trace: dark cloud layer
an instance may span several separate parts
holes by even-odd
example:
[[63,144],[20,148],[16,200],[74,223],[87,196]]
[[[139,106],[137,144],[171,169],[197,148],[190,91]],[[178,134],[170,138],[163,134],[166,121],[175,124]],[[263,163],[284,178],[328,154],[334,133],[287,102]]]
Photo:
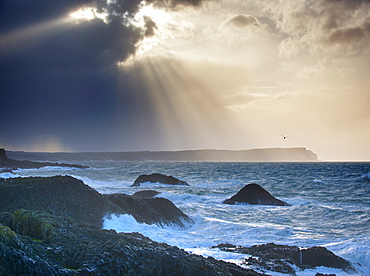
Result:
[[[0,5],[0,47],[0,119],[0,142],[7,145],[26,144],[37,135],[48,135],[58,137],[63,143],[74,145],[75,150],[92,150],[90,144],[100,141],[112,147],[101,145],[100,150],[113,150],[113,144],[122,145],[135,141],[134,133],[136,112],[146,113],[145,109],[139,111],[135,109],[144,98],[139,98],[129,76],[117,66],[117,62],[122,62],[135,52],[137,43],[146,36],[154,34],[156,24],[149,18],[145,19],[145,26],[141,28],[128,23],[130,18],[138,11],[140,2],[136,0],[125,1],[119,0],[108,5],[105,1],[80,0],[48,1],[39,0],[31,1],[12,0],[14,1],[2,1]],[[39,32],[24,39],[20,38],[15,42],[5,40],[14,32],[19,32],[26,28],[31,31],[33,26],[38,27],[64,17],[83,5],[96,6],[102,11],[109,12],[108,22],[99,19],[66,25],[56,26],[44,32]],[[199,5],[200,1],[146,1],[169,5],[185,4],[190,5]],[[152,118],[148,108],[146,118]],[[121,132],[124,128],[128,132]]]

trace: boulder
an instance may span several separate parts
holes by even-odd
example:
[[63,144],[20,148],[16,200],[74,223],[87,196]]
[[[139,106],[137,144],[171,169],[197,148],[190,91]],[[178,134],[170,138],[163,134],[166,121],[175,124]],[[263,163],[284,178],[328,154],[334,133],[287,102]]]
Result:
[[247,185],[243,188],[236,194],[230,198],[222,202],[225,204],[230,204],[232,205],[238,203],[245,203],[253,205],[268,205],[285,206],[289,206],[289,204],[276,198],[273,196],[259,185],[254,183]]
[[187,185],[189,184],[184,181],[180,180],[172,176],[169,176],[157,173],[154,173],[150,175],[141,175],[136,179],[131,187],[140,186],[141,183],[147,183],[145,182],[155,183],[159,183],[173,185]]
[[74,219],[54,216],[50,214],[37,211],[19,210],[12,213],[0,214],[0,275],[14,276],[25,275],[52,276],[74,276],[89,275],[93,276],[124,275],[136,275],[140,276],[149,275],[195,275],[214,276],[218,275],[251,276],[259,276],[264,275],[249,269],[245,269],[234,264],[190,254],[176,247],[162,243],[158,243],[138,233],[117,233],[112,230],[101,230],[89,225],[85,225]]
[[294,266],[304,270],[305,269],[313,269],[316,267],[323,266],[333,268],[341,269],[347,272],[354,272],[355,270],[351,264],[346,260],[336,255],[324,247],[320,247],[300,248],[296,246],[281,245],[272,243],[257,245],[250,247],[236,247],[219,245],[220,250],[250,255],[253,256],[245,259],[244,263],[251,267],[283,273],[291,274],[295,274]]
[[113,202],[123,210],[134,217],[136,221],[142,223],[153,224],[157,224],[161,226],[170,225],[174,225],[178,227],[183,228],[191,224],[193,224],[193,220],[190,218],[179,209],[170,201],[164,198],[141,198],[127,195],[123,194],[110,194],[105,196],[109,201]]
[[165,199],[155,198],[148,199],[144,198],[137,198],[122,194],[107,195],[103,195],[82,182],[82,181],[69,176],[55,176],[53,177],[35,177],[0,179],[0,212],[12,212],[19,209],[40,210],[59,216],[70,217],[92,224],[98,227],[102,227],[104,217],[110,214],[129,214],[133,216],[140,222],[144,222],[148,224],[169,225],[176,225],[181,228],[187,224],[192,223],[192,220],[171,202]]

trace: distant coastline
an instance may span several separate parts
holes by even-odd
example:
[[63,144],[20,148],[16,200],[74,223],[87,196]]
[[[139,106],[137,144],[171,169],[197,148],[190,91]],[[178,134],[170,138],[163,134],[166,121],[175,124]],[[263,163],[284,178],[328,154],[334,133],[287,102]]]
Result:
[[212,162],[311,162],[318,161],[317,154],[303,147],[295,148],[266,148],[243,150],[219,150],[213,149],[193,150],[171,151],[138,151],[116,152],[57,152],[53,153],[39,152],[7,151],[8,157],[19,160],[44,161],[87,161],[91,160],[104,161],[108,160],[119,161],[167,161]]

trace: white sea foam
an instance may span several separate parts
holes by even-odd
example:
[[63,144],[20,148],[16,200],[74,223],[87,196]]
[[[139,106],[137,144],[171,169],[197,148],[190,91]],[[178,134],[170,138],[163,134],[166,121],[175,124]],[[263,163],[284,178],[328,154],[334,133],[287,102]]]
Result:
[[72,166],[70,167],[60,166],[57,165],[53,166],[47,166],[38,168],[22,169],[18,169],[15,171],[24,172],[28,172],[49,171],[59,171],[59,172],[75,170],[82,170],[81,168],[77,168]]
[[[164,242],[182,248],[189,253],[201,255],[205,257],[211,257],[244,266],[242,263],[245,258],[249,257],[249,255],[222,251],[217,248],[212,247],[229,239],[228,234],[234,226],[238,230],[240,230],[237,225],[220,219],[205,218],[200,216],[194,217],[195,223],[191,228],[184,230],[180,230],[175,227],[161,227],[157,225],[150,225],[143,223],[139,223],[130,215],[113,215],[105,217],[103,229],[113,229],[119,232],[123,232],[127,233],[134,232],[139,232],[157,242]],[[358,274],[350,274],[338,269],[323,267],[317,267],[317,268],[300,271],[297,267],[297,276],[303,276],[314,275],[318,272],[325,274],[336,274],[337,276],[360,275],[368,275],[365,270]],[[250,236],[262,234],[272,230],[268,226],[256,225],[249,225],[251,231],[243,233],[246,239]],[[229,227],[223,227],[223,231],[219,232],[218,224],[229,225]],[[284,274],[267,271],[269,275],[280,276]],[[256,244],[256,240],[245,242],[251,245]],[[272,235],[277,236],[276,233]],[[215,237],[217,234],[218,238]]]
[[126,181],[118,180],[95,180],[85,176],[81,176],[73,174],[69,175],[71,176],[82,181],[87,185],[93,188],[99,192],[105,194],[117,193],[121,193],[125,192],[127,188],[131,183]]
[[366,180],[370,181],[370,173],[366,173],[368,174],[363,174],[361,178]]
[[21,176],[19,175],[14,173],[6,172],[4,173],[0,173],[0,178],[6,179],[11,178],[16,178]]

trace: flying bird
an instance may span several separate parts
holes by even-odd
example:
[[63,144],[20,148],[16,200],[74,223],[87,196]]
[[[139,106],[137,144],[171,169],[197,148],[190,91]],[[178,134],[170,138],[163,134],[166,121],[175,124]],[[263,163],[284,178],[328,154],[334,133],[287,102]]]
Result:
[[288,136],[282,135],[280,136],[282,136],[284,140],[288,138]]

